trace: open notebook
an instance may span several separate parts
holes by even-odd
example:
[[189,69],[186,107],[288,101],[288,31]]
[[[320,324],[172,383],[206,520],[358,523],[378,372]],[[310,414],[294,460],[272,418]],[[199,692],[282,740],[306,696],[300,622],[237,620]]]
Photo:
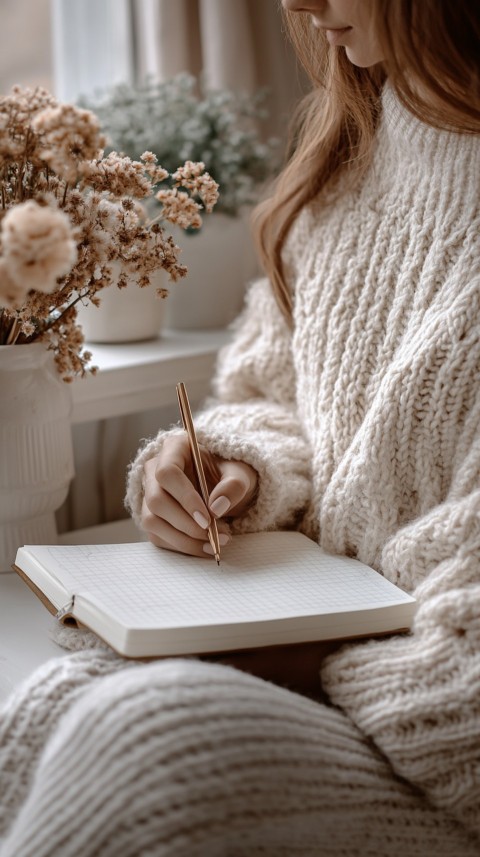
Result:
[[386,633],[409,628],[414,614],[415,600],[367,566],[355,560],[327,555],[310,539],[294,531],[237,535],[223,552],[219,568],[211,559],[200,559],[158,549],[149,543],[69,546],[24,546],[17,551],[15,568],[51,611],[68,620],[75,620],[93,631],[119,653],[129,657],[144,657],[204,653]]

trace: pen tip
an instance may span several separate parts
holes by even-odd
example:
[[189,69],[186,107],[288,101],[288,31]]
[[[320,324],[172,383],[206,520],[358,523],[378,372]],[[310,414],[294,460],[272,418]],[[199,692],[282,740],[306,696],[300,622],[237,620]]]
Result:
[[220,564],[220,558],[218,554],[216,554],[215,557],[217,565],[218,567]]

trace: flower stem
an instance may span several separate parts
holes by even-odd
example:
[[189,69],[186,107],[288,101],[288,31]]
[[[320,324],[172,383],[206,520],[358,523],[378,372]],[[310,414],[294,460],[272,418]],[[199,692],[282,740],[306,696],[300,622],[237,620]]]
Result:
[[58,326],[62,319],[65,314],[72,308],[81,300],[87,296],[83,295],[78,295],[75,299],[71,301],[59,315],[54,318],[50,320],[47,319],[40,330],[38,330],[29,340],[31,343],[37,339],[47,331],[54,328]]
[[20,322],[16,319],[14,319],[8,335],[6,341],[6,345],[11,345],[15,343],[19,336],[21,331],[21,326]]

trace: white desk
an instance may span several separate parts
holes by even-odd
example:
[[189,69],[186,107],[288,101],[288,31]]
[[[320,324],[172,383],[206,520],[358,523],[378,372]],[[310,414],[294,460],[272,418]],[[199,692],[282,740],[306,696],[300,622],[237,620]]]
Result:
[[[92,364],[99,366],[99,374],[76,380],[72,385],[73,407],[72,420],[75,424],[145,411],[166,405],[176,404],[175,383],[181,379],[186,383],[192,400],[200,400],[209,393],[212,372],[218,350],[228,341],[229,334],[225,329],[199,332],[166,331],[155,341],[117,345],[87,345],[93,356]],[[38,666],[50,658],[66,654],[65,650],[54,643],[50,636],[54,621],[46,609],[23,581],[14,572],[0,573],[0,701]],[[131,521],[125,520],[73,532],[59,537],[61,543],[107,543],[137,541],[140,535]]]

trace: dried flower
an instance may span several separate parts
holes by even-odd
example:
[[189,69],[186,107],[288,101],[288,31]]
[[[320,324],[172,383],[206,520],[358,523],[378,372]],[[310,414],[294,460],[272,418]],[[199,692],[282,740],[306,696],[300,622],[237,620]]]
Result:
[[[92,355],[83,349],[83,332],[76,322],[78,302],[100,304],[102,290],[114,283],[122,288],[134,280],[141,288],[149,285],[152,274],[162,268],[173,282],[186,275],[187,268],[179,262],[180,249],[162,225],[165,220],[185,228],[201,226],[201,209],[211,210],[218,195],[217,185],[204,170],[203,164],[188,163],[176,168],[177,178],[172,177],[151,151],[143,151],[140,161],[112,152],[105,157],[102,150],[105,142],[96,117],[88,110],[58,103],[46,90],[14,88],[9,96],[0,97],[0,344],[25,343],[42,340],[53,350],[59,371],[67,382],[86,372]],[[170,182],[159,218],[150,221],[141,200],[152,198],[159,182]],[[166,297],[167,289],[158,289],[158,297]]]
[[[218,184],[212,181],[210,176],[204,174],[205,164],[202,162],[195,163],[187,160],[183,167],[178,168],[171,176],[177,187],[181,186],[188,189],[194,195],[198,196],[204,204],[207,212],[211,212],[218,199]],[[157,194],[157,199],[161,198]]]
[[29,200],[9,209],[2,222],[2,230],[3,260],[11,280],[26,292],[32,289],[42,292],[51,293],[57,286],[57,278],[64,276],[69,272],[77,258],[77,250],[68,216],[60,210],[41,206],[34,200]]
[[44,147],[40,157],[58,176],[70,182],[75,182],[78,176],[79,168],[82,162],[101,157],[102,151],[106,141],[104,136],[100,133],[99,122],[92,112],[67,104],[63,104],[56,106],[48,107],[36,115],[32,120],[32,130],[40,136]]
[[185,229],[189,228],[198,229],[201,225],[200,206],[184,192],[180,191],[176,189],[159,191],[156,195],[156,199],[162,204],[162,216],[166,219]]
[[81,172],[84,183],[99,192],[106,191],[115,196],[126,194],[141,198],[152,195],[152,187],[150,178],[146,174],[145,168],[142,163],[133,161],[128,157],[119,155],[115,152],[111,152],[107,157],[98,160],[85,162],[81,167]]

